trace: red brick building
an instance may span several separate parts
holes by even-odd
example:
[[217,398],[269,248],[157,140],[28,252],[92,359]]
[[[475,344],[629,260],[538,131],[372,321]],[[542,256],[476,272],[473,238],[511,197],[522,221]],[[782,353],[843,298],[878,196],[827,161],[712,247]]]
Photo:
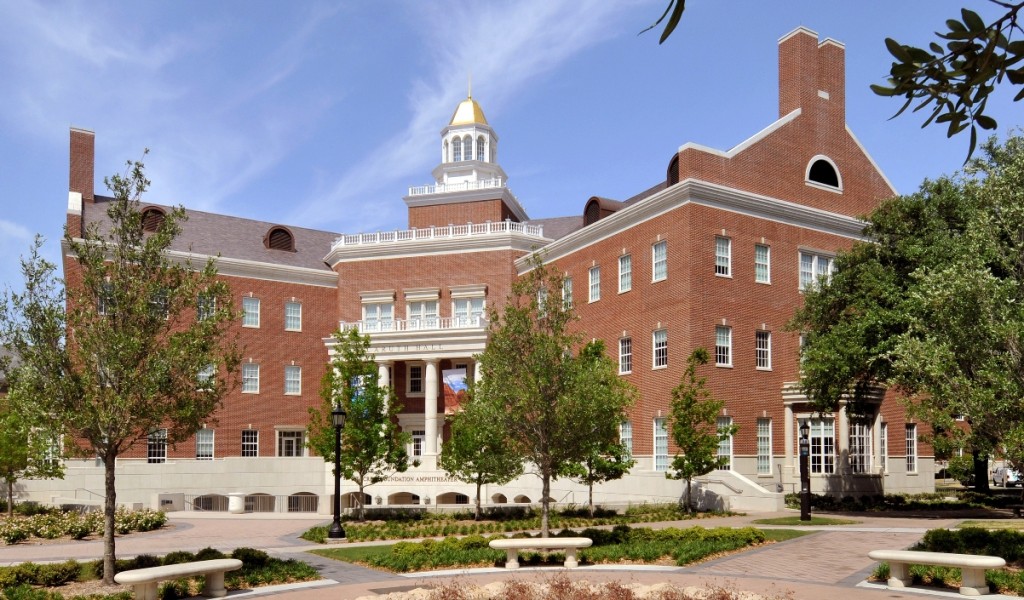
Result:
[[[810,420],[812,489],[842,494],[932,490],[933,459],[917,441],[917,428],[894,402],[877,398],[877,412],[862,418],[811,414],[797,383],[799,335],[784,330],[806,287],[829,275],[835,253],[862,238],[862,216],[895,191],[845,123],[844,45],[800,27],[779,41],[779,119],[727,152],[686,143],[667,162],[666,179],[624,201],[593,196],[576,216],[533,221],[509,188],[498,158],[498,137],[475,99],[464,99],[441,134],[441,156],[431,185],[409,188],[407,230],[343,235],[193,211],[174,250],[198,259],[216,255],[220,276],[230,283],[245,317],[236,325],[245,349],[241,388],[231,395],[207,431],[198,432],[195,442],[168,449],[152,444],[119,464],[130,476],[121,495],[145,503],[156,493],[176,504],[187,494],[217,508],[228,493],[250,498],[252,509],[309,507],[294,498],[330,494],[329,470],[303,447],[308,407],[317,403],[333,330],[355,327],[369,334],[382,379],[395,390],[404,407],[399,424],[414,437],[410,452],[421,464],[369,490],[377,504],[461,503],[473,492],[436,469],[444,438],[445,372],[469,371],[487,342],[486,308],[501,306],[513,279],[527,270],[535,251],[562,273],[586,336],[603,339],[625,378],[639,388],[639,398],[621,432],[638,462],[628,477],[597,488],[598,502],[671,501],[678,497],[682,486],[663,477],[673,452],[665,428],[671,389],[678,384],[690,351],[703,345],[715,359],[703,372],[714,395],[727,403],[719,421],[739,425],[739,432],[719,449],[731,466],[701,479],[704,500],[741,509],[775,509],[797,482],[795,454],[799,424]],[[93,133],[72,129],[68,226],[73,233],[85,223],[105,220],[104,199],[93,193]],[[505,486],[490,486],[485,495],[495,503],[539,500],[539,479],[525,476]],[[583,502],[586,490],[568,481],[557,481],[552,494],[558,502]],[[95,465],[74,463],[68,477],[92,478]],[[65,272],[74,281],[75,260],[65,257]],[[47,488],[58,495],[70,484],[58,482]],[[164,208],[146,205],[154,218]]]

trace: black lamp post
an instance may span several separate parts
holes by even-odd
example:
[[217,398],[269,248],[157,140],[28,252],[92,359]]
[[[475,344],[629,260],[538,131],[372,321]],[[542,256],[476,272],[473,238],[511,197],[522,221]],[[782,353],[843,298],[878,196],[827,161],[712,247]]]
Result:
[[800,427],[799,452],[799,463],[801,490],[801,508],[800,521],[811,521],[810,508],[810,488],[809,465],[809,437],[810,429],[809,420],[805,420]]
[[346,537],[345,532],[340,521],[340,496],[341,480],[340,463],[341,441],[341,434],[345,424],[346,417],[346,413],[339,405],[331,413],[333,423],[335,431],[334,476],[333,517],[333,521],[328,533],[328,538],[333,539],[342,539]]

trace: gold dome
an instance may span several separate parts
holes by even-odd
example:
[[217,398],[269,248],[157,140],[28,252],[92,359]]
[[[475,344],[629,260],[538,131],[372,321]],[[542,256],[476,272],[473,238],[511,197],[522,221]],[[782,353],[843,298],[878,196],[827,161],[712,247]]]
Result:
[[451,126],[471,124],[478,124],[489,125],[479,104],[470,96],[459,104],[454,113],[449,124]]

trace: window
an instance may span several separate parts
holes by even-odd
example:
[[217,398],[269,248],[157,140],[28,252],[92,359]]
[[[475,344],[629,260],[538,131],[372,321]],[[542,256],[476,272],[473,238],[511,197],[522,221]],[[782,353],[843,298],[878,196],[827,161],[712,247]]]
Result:
[[652,279],[654,282],[661,281],[667,278],[667,241],[662,241],[652,245]]
[[571,277],[566,277],[563,279],[562,290],[563,306],[565,310],[571,309],[573,305],[572,292],[573,294],[573,282]]
[[916,424],[906,424],[905,431],[906,429],[906,471],[909,473],[917,473],[917,443]]
[[862,420],[852,420],[849,426],[849,456],[851,471],[853,473],[870,473],[872,468],[872,453],[871,426],[869,422]]
[[621,255],[618,260],[619,272],[619,278],[618,289],[619,293],[630,291],[632,284],[632,270],[631,255]]
[[755,282],[760,283],[770,283],[770,246],[758,244],[755,247]]
[[771,361],[771,333],[767,331],[757,331],[755,335],[756,368],[760,370],[771,370],[772,366]]
[[242,393],[259,393],[260,368],[258,363],[244,363],[242,371]]
[[460,162],[462,159],[462,145],[461,138],[455,138],[452,142],[453,155],[452,162]]
[[716,334],[715,359],[715,366],[732,367],[731,356],[732,334],[731,327],[725,326],[716,326],[715,330]]
[[600,266],[594,266],[589,271],[589,302],[594,302],[600,300]]
[[101,315],[109,315],[113,314],[116,308],[116,301],[114,295],[113,285],[108,281],[104,281],[100,286],[97,296],[97,312]]
[[628,455],[632,457],[633,449],[633,442],[632,425],[631,421],[622,421],[620,424],[620,443]]
[[665,418],[654,418],[654,470],[663,472],[668,470],[669,463],[668,458],[668,435]]
[[820,280],[828,280],[832,271],[832,257],[803,251],[802,250],[799,254],[800,265],[799,263],[799,289],[803,290],[813,286]]
[[424,391],[423,365],[408,365],[407,374],[407,393],[411,395],[423,395]]
[[155,232],[159,230],[166,218],[165,212],[157,208],[151,207],[143,210],[142,213],[142,229],[146,232]]
[[285,227],[273,227],[267,233],[264,238],[264,243],[266,248],[271,249],[295,252],[293,235]]
[[819,158],[810,164],[807,174],[807,181],[835,188],[840,188],[840,179],[837,171],[834,165],[828,160],[824,158]]
[[215,378],[217,371],[216,365],[210,364],[202,368],[197,375],[197,389],[202,390],[212,390],[215,383]]
[[652,336],[653,356],[653,363],[652,367],[656,369],[667,367],[668,361],[667,330],[662,329],[654,331]]
[[197,431],[195,436],[196,442],[196,460],[212,460],[214,456],[214,430],[205,428]]
[[162,463],[166,462],[167,456],[167,429],[157,429],[149,433],[147,440],[147,463]]
[[548,288],[541,286],[537,291],[537,306],[538,316],[542,317],[546,316],[546,306],[548,295]]
[[724,237],[716,236],[715,253],[715,274],[719,276],[731,277],[731,239]]
[[300,430],[285,430],[277,432],[278,441],[277,448],[277,456],[282,457],[300,457],[304,455],[305,439],[305,432]]
[[423,450],[425,438],[425,430],[414,430],[411,432],[412,442],[412,449],[411,456],[418,457],[423,456]]
[[880,423],[880,435],[879,433],[880,441],[880,465],[882,473],[887,471],[888,449],[888,444],[887,442],[888,438],[887,423]]
[[809,453],[810,473],[815,474],[831,474],[835,472],[835,437],[834,420],[830,418],[810,419],[809,446]]
[[479,136],[476,141],[476,160],[483,162],[485,159],[485,141],[483,136]]
[[632,372],[632,349],[631,338],[627,337],[619,339],[619,374],[627,374]]
[[481,317],[482,319],[485,304],[483,298],[467,298],[454,300],[454,315],[457,326],[470,326],[479,324]]
[[363,304],[363,326],[366,331],[388,331],[393,328],[394,306],[390,303],[371,303]]
[[206,320],[212,317],[216,310],[216,297],[209,294],[199,294],[197,298],[197,320]]
[[302,304],[294,301],[285,302],[285,331],[302,331]]
[[[733,437],[731,434],[721,440],[720,438],[716,454],[719,460],[718,470],[731,470],[733,442]],[[732,425],[732,417],[718,417],[716,420],[716,428],[719,434],[726,432]]]
[[260,327],[260,300],[251,296],[243,297],[242,305],[243,311],[243,327],[251,327],[256,328]]
[[772,420],[769,418],[757,418],[757,473],[760,475],[770,475],[772,472],[771,464],[772,458]]
[[416,329],[436,328],[438,324],[438,303],[435,299],[430,301],[418,301],[408,303],[408,309],[409,328]]
[[241,457],[259,457],[259,434],[258,430],[253,430],[243,430],[241,433]]
[[301,366],[291,365],[286,365],[284,372],[284,395],[301,395]]
[[153,293],[149,300],[150,313],[153,317],[167,319],[169,315],[168,306],[168,295],[166,290],[160,290],[154,293]]

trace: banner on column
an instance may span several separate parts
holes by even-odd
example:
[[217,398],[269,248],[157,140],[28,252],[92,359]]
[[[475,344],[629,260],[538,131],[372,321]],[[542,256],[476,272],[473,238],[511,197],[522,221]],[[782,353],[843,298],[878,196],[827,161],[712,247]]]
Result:
[[468,388],[466,380],[467,373],[465,368],[451,369],[442,371],[442,379],[444,386],[444,395],[445,413],[451,413],[457,407]]

